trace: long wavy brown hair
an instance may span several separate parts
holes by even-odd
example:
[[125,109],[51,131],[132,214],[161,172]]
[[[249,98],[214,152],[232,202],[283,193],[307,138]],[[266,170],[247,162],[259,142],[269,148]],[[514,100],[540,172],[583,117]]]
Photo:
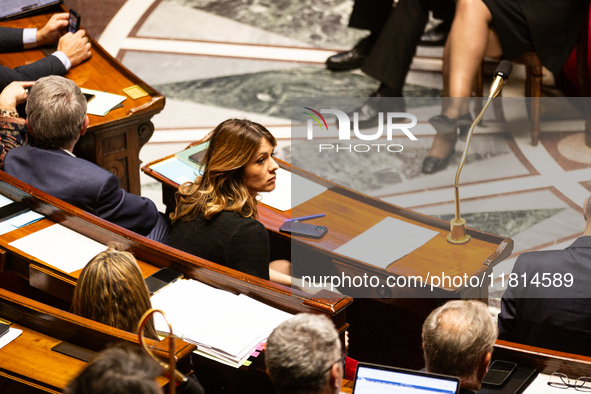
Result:
[[[116,250],[117,245],[110,245],[107,250],[96,255],[86,266],[81,273],[76,286],[71,307],[71,312],[83,317],[130,332],[135,333],[140,319],[145,312],[152,307],[148,290],[139,267],[132,253]],[[145,335],[153,339],[158,339],[152,318],[145,326]]]
[[218,125],[208,136],[209,145],[203,160],[203,175],[197,177],[194,182],[187,182],[180,186],[176,196],[176,211],[170,215],[173,222],[178,220],[187,221],[193,220],[201,213],[208,219],[225,210],[239,213],[243,217],[257,217],[257,203],[255,198],[251,196],[244,179],[244,167],[258,150],[264,138],[275,148],[276,141],[272,134],[262,125],[243,119],[229,119]]

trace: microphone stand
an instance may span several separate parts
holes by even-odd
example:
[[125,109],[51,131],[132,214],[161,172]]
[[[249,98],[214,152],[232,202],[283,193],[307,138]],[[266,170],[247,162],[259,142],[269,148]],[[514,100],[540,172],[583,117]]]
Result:
[[461,218],[460,213],[459,181],[461,172],[465,163],[472,135],[476,126],[481,120],[492,101],[500,92],[506,80],[511,72],[512,65],[509,61],[503,60],[496,69],[495,74],[495,78],[491,87],[488,99],[479,114],[473,122],[468,132],[465,147],[456,174],[454,188],[455,218],[450,221],[450,232],[447,237],[448,242],[455,244],[465,244],[472,238],[466,231],[466,220]]
[[[175,394],[176,390],[176,385],[181,383],[187,380],[187,377],[176,369],[175,350],[175,337],[172,330],[172,327],[168,321],[163,311],[151,308],[143,314],[138,325],[138,338],[140,343],[146,351],[155,361],[161,365],[170,380],[168,385],[169,387],[168,394]],[[161,314],[168,326],[169,332],[167,335],[169,339],[169,354],[168,364],[161,361],[151,352],[145,341],[144,332],[145,326],[149,318],[156,313]]]

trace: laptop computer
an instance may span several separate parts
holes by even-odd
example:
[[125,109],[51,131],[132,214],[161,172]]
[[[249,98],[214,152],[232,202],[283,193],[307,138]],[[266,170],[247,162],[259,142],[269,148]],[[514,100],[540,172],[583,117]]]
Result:
[[356,376],[352,393],[355,394],[402,393],[407,394],[458,394],[460,387],[460,378],[449,376],[385,366],[366,363],[359,363],[357,367]]
[[64,0],[0,0],[0,20],[8,20],[26,16],[42,9],[61,4]]

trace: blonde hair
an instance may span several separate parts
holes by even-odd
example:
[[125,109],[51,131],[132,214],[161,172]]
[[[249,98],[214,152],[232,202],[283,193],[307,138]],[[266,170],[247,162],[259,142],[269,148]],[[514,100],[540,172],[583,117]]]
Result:
[[276,146],[276,141],[272,134],[262,125],[248,120],[230,119],[218,125],[208,136],[209,146],[204,157],[203,170],[203,175],[196,178],[195,182],[187,182],[180,186],[176,196],[176,211],[170,215],[172,221],[189,221],[195,219],[200,212],[207,220],[224,210],[237,212],[244,217],[257,217],[257,200],[250,194],[244,179],[244,167],[259,148],[263,139],[267,140],[272,146]]
[[[132,253],[116,250],[117,245],[110,245],[107,250],[96,255],[83,269],[76,285],[71,308],[72,313],[130,332],[136,333],[139,320],[146,311],[151,308],[150,296],[140,269]],[[145,335],[153,339],[158,339],[152,318],[145,326]]]

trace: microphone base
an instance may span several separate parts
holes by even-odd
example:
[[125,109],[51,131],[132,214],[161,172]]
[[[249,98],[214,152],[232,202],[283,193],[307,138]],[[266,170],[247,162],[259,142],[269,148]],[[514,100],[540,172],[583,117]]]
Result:
[[461,218],[457,221],[455,218],[450,221],[451,232],[447,237],[447,241],[453,244],[463,244],[468,242],[472,237],[466,233],[466,224],[465,220]]

